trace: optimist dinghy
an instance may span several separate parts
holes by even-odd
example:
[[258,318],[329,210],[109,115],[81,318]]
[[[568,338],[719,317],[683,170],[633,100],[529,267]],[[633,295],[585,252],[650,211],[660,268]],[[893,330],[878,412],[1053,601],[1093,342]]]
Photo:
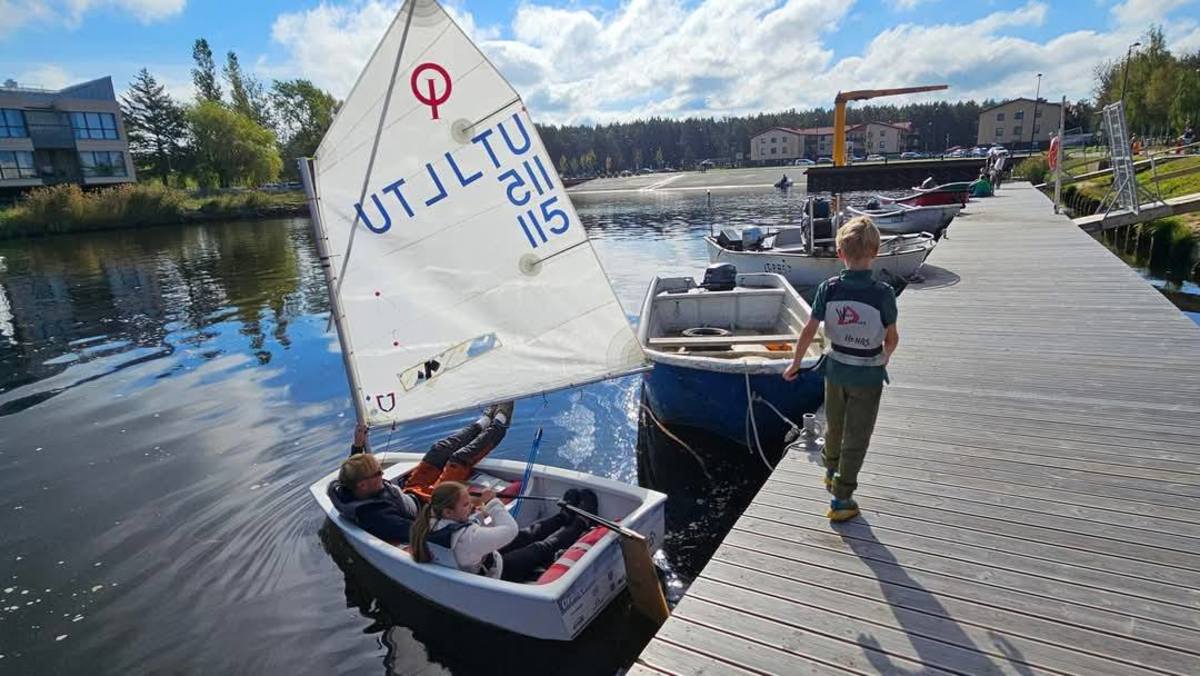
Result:
[[[644,371],[649,366],[520,97],[434,0],[408,0],[400,9],[312,158],[299,161],[357,419],[371,427],[382,427]],[[402,548],[370,536],[332,511],[327,492],[335,473],[316,480],[310,492],[356,550],[389,578],[454,611],[523,634],[564,641],[573,637],[626,585],[637,607],[661,622],[667,613],[649,557],[662,543],[664,495],[569,471],[535,465],[523,490],[554,498],[572,486],[586,486],[598,492],[600,516],[622,521],[610,533],[594,531],[557,561],[559,577],[529,584],[501,581],[432,563],[416,564]],[[507,488],[522,474],[524,464],[487,460],[478,467]],[[419,455],[396,455],[387,475],[393,478],[409,470]],[[518,520],[528,524],[541,510],[529,499]]]
[[[533,582],[518,584],[432,564],[414,562],[407,547],[381,541],[338,513],[326,491],[338,474],[335,470],[312,485],[310,491],[332,522],[343,532],[348,542],[364,559],[391,579],[438,604],[472,618],[517,633],[545,639],[566,640],[574,638],[625,587],[625,570],[618,535],[599,525],[588,532]],[[509,460],[485,459],[476,466],[476,474],[469,480],[473,487],[493,489],[512,509],[515,495],[561,496],[569,488],[589,488],[598,495],[600,515],[641,533],[653,550],[660,546],[664,533],[665,496],[654,491],[566,469],[534,465],[527,485],[522,484],[526,463]],[[411,470],[423,456],[417,453],[384,453],[377,456],[385,466],[385,479],[397,479]],[[522,528],[560,509],[554,502],[526,501],[515,517]]]

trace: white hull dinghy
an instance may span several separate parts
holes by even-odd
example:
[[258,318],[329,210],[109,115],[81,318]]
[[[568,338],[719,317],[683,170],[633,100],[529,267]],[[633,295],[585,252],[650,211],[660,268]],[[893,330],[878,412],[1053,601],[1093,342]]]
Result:
[[[839,274],[845,267],[837,257],[835,240],[828,232],[826,237],[812,239],[808,226],[789,226],[763,232],[757,228],[747,228],[740,231],[726,230],[716,236],[706,236],[705,241],[711,263],[730,262],[741,272],[769,272],[783,275],[791,284],[801,289],[812,287]],[[886,282],[903,282],[915,276],[936,244],[934,235],[924,233],[884,237],[873,268],[876,278]],[[829,219],[815,219],[829,229]]]
[[[521,634],[552,640],[572,640],[625,586],[625,571],[618,535],[598,526],[567,551],[534,582],[519,584],[439,566],[414,562],[407,548],[382,541],[340,515],[326,494],[336,475],[335,471],[315,482],[309,489],[330,520],[342,531],[350,545],[368,562],[391,579],[431,601],[473,619]],[[568,488],[590,488],[599,498],[598,514],[643,534],[652,550],[660,548],[664,533],[665,495],[654,491],[566,469],[534,464],[528,485],[520,485],[527,465],[519,461],[486,459],[476,466],[477,473],[470,483],[494,489],[502,498],[515,487],[523,494],[542,496],[562,496]],[[422,453],[383,453],[378,456],[385,467],[384,477],[391,480],[406,474],[420,461]],[[516,518],[523,527],[560,509],[554,502],[525,501]],[[508,502],[510,510],[518,501]]]
[[[406,0],[311,158],[299,162],[357,421],[369,428],[382,428],[645,371],[650,365],[617,299],[530,116],[518,94],[434,0]],[[403,549],[372,537],[333,512],[326,493],[332,473],[311,486],[315,499],[363,557],[396,582],[449,609],[519,633],[561,641],[575,637],[614,595],[627,585],[636,608],[655,621],[664,622],[668,611],[649,556],[662,543],[662,495],[608,480],[534,464],[486,461],[480,467],[509,482],[530,466],[534,478],[520,490],[556,497],[575,484],[596,490],[602,514],[623,520],[592,536],[599,538],[559,579],[540,585],[492,579],[435,563],[416,564]],[[387,473],[397,477],[421,458],[401,454]],[[530,498],[519,512],[521,523],[537,516],[539,509]]]

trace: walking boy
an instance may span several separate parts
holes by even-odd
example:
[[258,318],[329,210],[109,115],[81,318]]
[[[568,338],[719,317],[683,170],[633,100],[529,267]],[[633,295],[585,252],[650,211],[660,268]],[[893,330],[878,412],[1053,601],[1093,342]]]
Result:
[[794,358],[782,377],[790,381],[797,377],[802,359],[822,322],[831,348],[825,361],[825,406],[827,425],[823,455],[826,487],[834,495],[827,516],[833,521],[846,521],[860,512],[852,497],[874,427],[883,385],[888,379],[885,367],[899,342],[895,294],[891,286],[873,279],[871,267],[880,247],[880,233],[870,219],[858,216],[839,228],[836,239],[838,257],[847,268],[839,276],[825,281],[817,289],[810,318],[797,341]]

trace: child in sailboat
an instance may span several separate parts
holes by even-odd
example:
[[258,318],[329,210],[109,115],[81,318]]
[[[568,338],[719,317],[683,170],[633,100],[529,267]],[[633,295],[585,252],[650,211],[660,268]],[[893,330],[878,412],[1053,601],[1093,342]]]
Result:
[[786,380],[795,380],[804,356],[822,321],[831,344],[825,363],[825,405],[827,424],[823,454],[826,487],[833,496],[827,516],[833,521],[846,521],[860,512],[853,495],[875,423],[884,382],[888,379],[885,367],[898,344],[896,296],[891,286],[872,277],[872,265],[880,245],[880,232],[868,217],[856,217],[838,229],[836,238],[837,254],[847,268],[838,276],[821,283],[815,294],[811,315],[797,341],[793,360],[783,375]]
[[413,521],[421,505],[428,500],[434,486],[442,481],[464,480],[469,477],[475,465],[492,451],[505,436],[513,412],[513,401],[488,406],[480,418],[446,438],[434,443],[418,465],[401,483],[395,483],[384,479],[380,464],[372,454],[366,453],[367,427],[360,424],[356,429],[350,457],[343,462],[338,479],[330,485],[327,494],[339,513],[373,535],[393,544],[407,543]]
[[[421,563],[434,563],[508,581],[523,582],[532,578],[537,570],[549,566],[560,551],[567,548],[587,531],[588,523],[566,508],[521,530],[503,503],[489,490],[485,490],[477,501],[472,499],[465,484],[457,482],[443,482],[433,489],[430,502],[423,506],[412,528],[410,542],[414,560]],[[596,512],[598,499],[591,489],[569,489],[563,497],[564,501],[592,513]]]

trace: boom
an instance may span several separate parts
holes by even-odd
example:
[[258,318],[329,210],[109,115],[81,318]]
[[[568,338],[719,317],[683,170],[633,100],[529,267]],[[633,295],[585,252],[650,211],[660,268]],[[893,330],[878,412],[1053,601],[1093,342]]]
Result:
[[845,137],[846,115],[846,105],[847,101],[863,100],[887,96],[942,90],[948,89],[948,85],[928,85],[910,87],[868,90],[856,90],[845,92],[839,92],[835,98],[834,125],[834,166],[846,166],[846,141]]

